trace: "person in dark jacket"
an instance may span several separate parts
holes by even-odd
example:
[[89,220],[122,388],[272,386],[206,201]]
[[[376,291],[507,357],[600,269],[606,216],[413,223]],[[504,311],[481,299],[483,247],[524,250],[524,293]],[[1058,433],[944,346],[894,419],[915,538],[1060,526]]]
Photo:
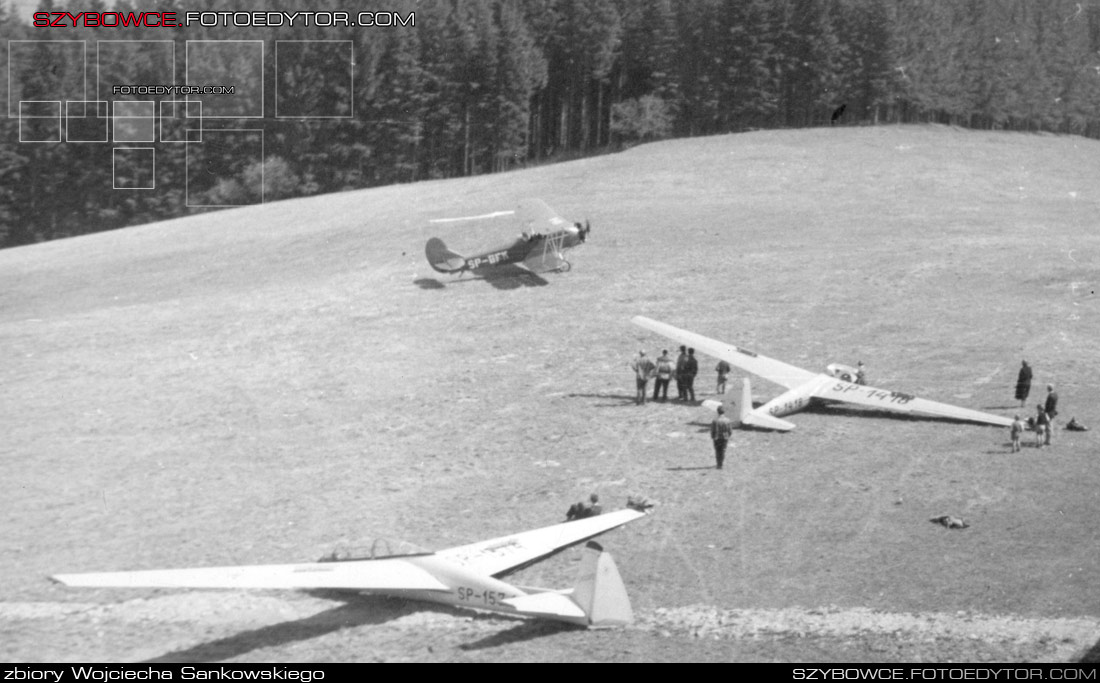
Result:
[[1018,375],[1015,392],[1015,398],[1021,402],[1021,408],[1025,405],[1030,392],[1032,377],[1032,371],[1026,360],[1024,360]]
[[695,377],[698,373],[698,362],[694,355],[694,348],[688,348],[688,356],[685,362],[684,371],[684,383],[685,399],[695,403],[696,398],[693,385]]
[[717,417],[712,421],[711,428],[711,436],[714,448],[716,460],[716,469],[721,470],[723,467],[727,445],[732,433],[734,425],[730,419],[726,417],[724,407],[719,406],[717,410]]
[[1053,430],[1055,419],[1058,413],[1057,409],[1058,401],[1058,395],[1053,385],[1048,384],[1047,389],[1048,393],[1044,405],[1044,411],[1048,418],[1048,428],[1045,442],[1046,446],[1051,444],[1051,433]]
[[1050,445],[1050,436],[1051,426],[1049,417],[1042,404],[1037,404],[1037,414],[1034,419],[1034,428],[1036,432],[1036,447],[1041,448],[1045,445]]

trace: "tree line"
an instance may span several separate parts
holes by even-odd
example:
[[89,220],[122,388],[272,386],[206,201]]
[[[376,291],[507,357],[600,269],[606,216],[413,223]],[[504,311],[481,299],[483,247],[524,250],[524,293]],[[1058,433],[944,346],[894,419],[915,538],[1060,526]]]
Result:
[[[367,0],[357,9],[415,14],[415,26],[385,28],[192,26],[185,30],[88,28],[42,29],[0,4],[0,37],[7,41],[88,41],[81,69],[53,43],[18,42],[0,58],[11,77],[8,117],[0,121],[0,246],[12,246],[157,220],[215,207],[420,180],[480,174],[591,154],[646,140],[782,127],[937,122],[976,128],[1055,132],[1100,137],[1100,0],[494,0]],[[72,140],[73,129],[99,140],[105,104],[67,105],[68,138],[61,138],[52,102],[84,89],[89,100],[183,100],[182,96],[113,95],[105,87],[116,84],[196,82],[237,84],[235,97],[202,96],[202,133],[182,114],[155,122],[155,178],[144,152],[112,149],[124,144],[33,143],[20,140]],[[233,11],[228,0],[140,2],[140,11]],[[346,10],[338,0],[271,0],[265,11]],[[139,11],[127,1],[66,3],[63,11]],[[135,116],[113,122],[141,138],[150,121],[135,103],[122,108]],[[228,41],[252,47],[218,49],[194,41]],[[175,143],[164,142],[168,123],[177,126]],[[54,11],[53,0],[41,0],[39,11]]]

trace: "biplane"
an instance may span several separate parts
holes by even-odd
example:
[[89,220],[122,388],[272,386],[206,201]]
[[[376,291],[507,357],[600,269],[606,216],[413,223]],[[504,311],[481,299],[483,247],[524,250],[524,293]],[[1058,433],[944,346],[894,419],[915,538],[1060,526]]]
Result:
[[587,240],[591,227],[587,220],[583,226],[578,222],[571,224],[559,216],[542,201],[537,199],[524,201],[513,211],[501,211],[477,216],[436,219],[430,222],[435,225],[454,223],[463,225],[507,222],[520,229],[521,234],[509,244],[471,256],[463,256],[449,249],[442,239],[434,237],[428,240],[425,249],[429,264],[437,272],[460,275],[467,272],[507,265],[519,266],[533,273],[569,271],[572,266],[563,254],[566,250],[578,246]]
[[[636,325],[726,362],[735,367],[785,387],[787,391],[754,409],[751,397],[751,388],[748,378],[744,379],[739,409],[732,412],[744,426],[783,431],[794,429],[794,424],[781,418],[805,409],[814,403],[845,403],[921,417],[942,418],[1008,427],[1013,421],[1009,418],[923,399],[903,392],[879,389],[855,382],[854,369],[840,364],[830,364],[828,373],[815,373],[761,355],[752,351],[719,341],[641,316],[636,316],[631,321]],[[702,403],[707,407],[715,410],[722,402],[709,400]]]
[[[70,586],[141,588],[318,589],[346,589],[469,608],[556,620],[587,626],[611,626],[631,623],[633,616],[629,599],[612,557],[590,539],[647,515],[643,510],[629,508],[589,518],[433,552],[409,544],[377,540],[363,556],[335,553],[313,563],[67,574],[51,576],[52,580]],[[500,578],[588,540],[573,589],[556,590],[514,586]]]

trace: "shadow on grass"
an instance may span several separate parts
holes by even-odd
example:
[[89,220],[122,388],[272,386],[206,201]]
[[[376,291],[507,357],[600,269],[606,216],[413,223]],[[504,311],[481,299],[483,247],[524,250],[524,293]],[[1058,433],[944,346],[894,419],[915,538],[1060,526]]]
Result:
[[511,290],[523,287],[539,287],[549,285],[548,281],[538,275],[518,266],[512,265],[504,265],[477,272],[477,278],[486,281],[496,289],[505,290]]
[[414,284],[422,289],[431,290],[441,289],[445,288],[445,284],[434,278],[422,278],[414,280]]
[[[483,281],[500,290],[512,290],[524,287],[538,287],[545,286],[550,283],[540,276],[524,268],[513,265],[504,265],[476,271],[471,277],[461,277],[451,280],[450,285],[462,283]],[[420,278],[413,281],[415,285],[424,290],[437,290],[446,288],[446,284],[435,278]]]
[[1096,664],[1100,663],[1100,639],[1082,656],[1078,663],[1083,663]]
[[385,596],[367,595],[336,591],[304,591],[316,597],[343,601],[344,604],[300,620],[274,624],[168,653],[142,663],[169,663],[222,661],[259,649],[310,639],[347,628],[381,624],[415,612],[433,611],[450,614],[457,612],[446,607]]
[[618,394],[574,393],[570,393],[565,396],[569,398],[588,398],[611,399],[619,401],[618,403],[608,403],[596,404],[596,407],[620,407],[630,405],[636,405],[636,397],[633,395],[628,395],[624,393]]
[[668,471],[685,471],[708,470],[713,470],[717,468],[714,466],[698,466],[692,467],[679,466],[675,467],[665,468],[667,472]]
[[564,632],[587,630],[584,626],[558,622],[539,620],[527,620],[510,629],[492,635],[471,643],[460,645],[460,649],[467,651],[481,650],[552,635]]

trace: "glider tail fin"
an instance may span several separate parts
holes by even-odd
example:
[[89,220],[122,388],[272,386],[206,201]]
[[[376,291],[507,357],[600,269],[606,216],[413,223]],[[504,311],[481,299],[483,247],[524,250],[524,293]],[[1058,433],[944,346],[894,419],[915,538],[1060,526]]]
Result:
[[432,268],[438,272],[445,273],[456,273],[465,269],[466,261],[464,257],[448,249],[442,239],[434,237],[428,240],[425,249],[427,259]]
[[590,626],[615,626],[628,624],[633,621],[633,613],[625,587],[612,558],[598,543],[590,541],[586,546],[577,581],[569,597],[586,615]]
[[753,409],[751,387],[749,377],[744,377],[743,382],[739,419],[740,423],[744,424],[749,416]]

